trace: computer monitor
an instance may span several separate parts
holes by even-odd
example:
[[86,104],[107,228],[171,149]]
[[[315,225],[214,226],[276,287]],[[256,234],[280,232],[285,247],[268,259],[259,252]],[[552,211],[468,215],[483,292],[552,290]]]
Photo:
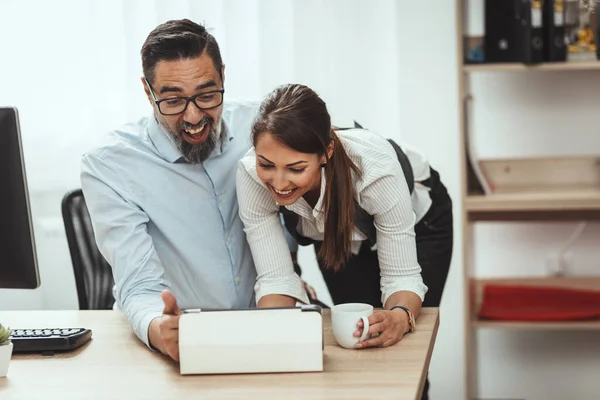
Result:
[[40,284],[34,234],[32,224],[28,189],[23,155],[18,112],[16,108],[0,108],[0,271],[0,288],[23,289],[36,289]]

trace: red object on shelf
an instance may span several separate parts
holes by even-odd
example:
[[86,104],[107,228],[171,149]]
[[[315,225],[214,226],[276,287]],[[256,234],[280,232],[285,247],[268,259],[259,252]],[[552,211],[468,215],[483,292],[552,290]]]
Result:
[[543,287],[537,286],[488,284],[484,286],[482,304],[478,314],[478,318],[511,321],[566,321],[600,319],[600,291],[572,289],[560,287]]

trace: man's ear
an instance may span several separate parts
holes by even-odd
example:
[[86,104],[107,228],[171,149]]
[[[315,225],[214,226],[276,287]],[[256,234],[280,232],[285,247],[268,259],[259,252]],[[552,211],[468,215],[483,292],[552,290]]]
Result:
[[225,64],[222,64],[220,73],[221,75],[222,82],[222,86],[224,87],[225,75]]

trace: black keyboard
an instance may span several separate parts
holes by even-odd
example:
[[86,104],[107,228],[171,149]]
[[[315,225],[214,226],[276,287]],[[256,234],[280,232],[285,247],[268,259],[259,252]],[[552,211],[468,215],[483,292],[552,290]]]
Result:
[[44,328],[42,329],[13,329],[10,338],[13,344],[13,353],[19,353],[40,352],[43,354],[50,355],[59,352],[71,351],[81,346],[86,343],[91,339],[92,333],[90,329],[82,328]]

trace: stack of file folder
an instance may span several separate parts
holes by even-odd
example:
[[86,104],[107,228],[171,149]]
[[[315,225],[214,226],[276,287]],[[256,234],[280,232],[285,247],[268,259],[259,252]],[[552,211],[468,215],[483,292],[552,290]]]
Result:
[[521,62],[527,64],[534,64],[544,62],[566,61],[567,57],[567,51],[565,31],[565,12],[566,0],[486,0],[485,7],[485,62]]

